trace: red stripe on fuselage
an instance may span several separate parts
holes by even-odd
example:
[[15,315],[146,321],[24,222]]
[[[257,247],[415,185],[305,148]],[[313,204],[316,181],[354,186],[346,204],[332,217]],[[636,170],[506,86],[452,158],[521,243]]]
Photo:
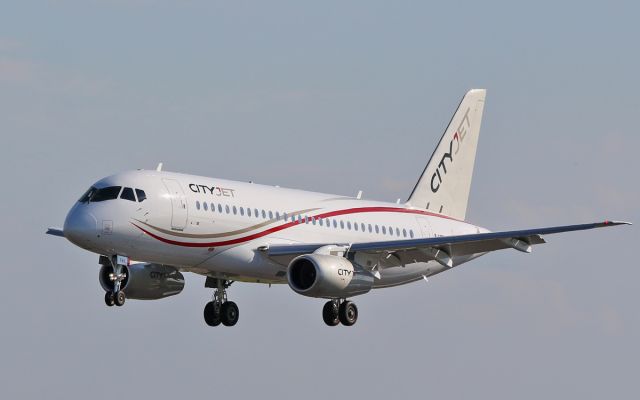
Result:
[[[303,223],[303,221],[296,220],[249,235],[239,238],[215,242],[186,242],[169,239],[156,235],[132,222],[133,225],[150,236],[158,240],[168,244],[186,247],[210,247],[227,246],[241,243],[253,240]],[[415,214],[430,216],[452,220],[462,222],[454,218],[442,215],[420,210],[407,209],[390,207],[362,207],[333,211],[309,217],[317,219],[324,218],[329,218],[342,215],[373,212],[389,212]]]

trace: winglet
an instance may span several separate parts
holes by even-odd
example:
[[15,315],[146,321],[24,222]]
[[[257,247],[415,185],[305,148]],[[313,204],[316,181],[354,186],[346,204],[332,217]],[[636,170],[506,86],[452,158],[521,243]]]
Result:
[[630,222],[624,221],[614,221],[606,220],[600,224],[602,225],[600,226],[607,226],[626,225],[634,225]]

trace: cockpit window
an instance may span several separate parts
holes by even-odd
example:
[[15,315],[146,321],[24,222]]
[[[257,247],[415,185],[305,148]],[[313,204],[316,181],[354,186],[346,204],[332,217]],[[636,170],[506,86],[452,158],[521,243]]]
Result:
[[120,194],[121,186],[110,186],[112,187],[107,187],[96,190],[94,194],[90,197],[89,202],[97,202],[115,199],[117,199],[119,192]]
[[140,189],[135,189],[136,194],[138,199],[138,202],[141,202],[145,200],[146,199],[146,195],[144,191]]
[[136,201],[134,193],[132,188],[128,187],[125,187],[122,192],[120,196],[121,199],[124,199],[129,200],[134,202]]
[[93,195],[94,195],[97,189],[93,186],[87,190],[81,197],[78,201],[81,203],[88,203]]

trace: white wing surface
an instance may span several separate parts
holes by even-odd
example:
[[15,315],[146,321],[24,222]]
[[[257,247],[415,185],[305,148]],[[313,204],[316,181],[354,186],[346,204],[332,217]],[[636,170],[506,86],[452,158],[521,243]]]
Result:
[[527,253],[531,252],[531,246],[544,243],[543,235],[622,225],[631,225],[627,222],[615,221],[606,221],[593,223],[498,232],[404,240],[355,243],[331,243],[280,245],[273,245],[265,249],[269,257],[283,265],[287,265],[294,258],[300,255],[312,253],[322,247],[329,245],[343,246],[348,253],[353,253],[354,257],[363,256],[376,256],[378,260],[382,254],[383,263],[382,268],[419,262],[425,262],[434,260],[448,267],[454,267],[457,259],[463,259],[493,251],[511,248]]

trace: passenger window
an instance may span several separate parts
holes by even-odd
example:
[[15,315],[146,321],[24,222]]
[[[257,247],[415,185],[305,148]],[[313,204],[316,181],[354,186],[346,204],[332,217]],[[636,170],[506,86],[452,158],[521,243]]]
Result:
[[279,212],[276,212],[275,215],[277,220],[281,219],[280,218],[280,216]]
[[361,223],[361,231],[364,232],[365,232],[365,224],[363,223]]
[[117,199],[121,189],[121,186],[113,186],[111,187],[107,187],[96,190],[95,194],[91,197],[90,202],[99,202],[108,200]]
[[233,214],[236,215],[237,213],[237,207],[235,206],[233,206],[232,211],[233,209]]
[[262,218],[265,219],[266,219],[266,214],[265,210],[262,210]]
[[146,199],[146,195],[144,191],[140,189],[135,189],[135,192],[137,196],[138,202],[142,202]]
[[247,214],[250,218],[252,216],[252,212],[250,208],[247,208]]
[[409,230],[409,234],[411,238],[414,238],[414,234],[412,230]]
[[204,202],[203,203],[203,207],[204,211],[208,211],[208,203]]
[[337,221],[335,220],[333,220],[333,228],[337,228]]
[[228,215],[230,213],[230,209],[228,205],[225,205],[225,210]]
[[259,218],[259,213],[258,209],[254,209],[254,214],[256,218]]
[[406,229],[403,229],[402,234],[403,232],[403,237],[407,238],[405,237],[407,237],[407,233]]
[[340,224],[340,228],[343,229],[344,229],[344,223],[341,219]]
[[399,228],[396,228],[396,236],[400,236],[400,232]]
[[382,233],[385,234],[386,234],[386,227],[384,226],[382,226]]
[[372,233],[372,225],[370,224],[368,224],[368,232],[371,233]]
[[354,228],[357,232],[358,230],[358,223],[354,223]]
[[196,201],[196,209],[199,210],[200,210],[200,202],[198,201]]
[[211,211],[214,212],[215,212],[215,204],[213,203],[211,203],[210,206]]
[[218,212],[221,213],[222,213],[222,205],[220,204],[218,204]]
[[379,232],[379,227],[376,223],[375,228],[375,233],[378,234]]
[[270,211],[268,212],[269,218],[269,219],[273,219],[273,215],[272,211]]
[[244,216],[244,208],[242,207],[240,207],[240,212],[241,216]]
[[319,223],[320,226],[323,226],[323,219],[319,219],[318,223]]
[[123,199],[135,202],[136,201],[133,189],[129,187],[125,187],[122,192],[120,196],[121,199]]
[[393,228],[391,227],[389,227],[389,234],[392,235],[393,235]]

